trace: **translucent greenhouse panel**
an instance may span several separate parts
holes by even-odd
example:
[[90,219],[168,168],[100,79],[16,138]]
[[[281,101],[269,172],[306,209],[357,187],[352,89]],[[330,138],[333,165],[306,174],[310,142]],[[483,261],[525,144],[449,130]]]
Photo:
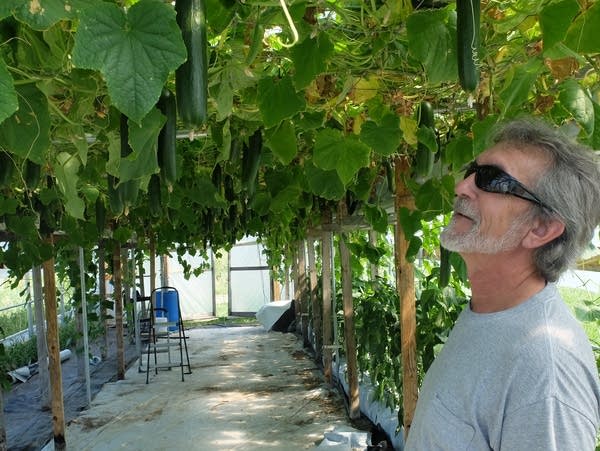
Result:
[[262,245],[253,238],[246,238],[234,245],[229,254],[229,314],[255,314],[262,305],[270,302],[272,298],[270,273],[263,250]]
[[254,239],[252,238],[245,238],[240,241],[231,249],[229,259],[230,257],[230,267],[238,269],[249,269],[254,267],[263,268],[267,268],[266,259],[265,255],[263,253],[263,246]]
[[[182,317],[185,319],[191,319],[206,316],[211,316],[215,314],[215,290],[213,269],[212,264],[198,276],[191,275],[189,279],[185,278],[183,266],[178,261],[176,257],[170,257],[167,264],[168,270],[168,286],[176,288],[179,293]],[[186,253],[182,258],[190,264],[192,268],[197,268],[204,264],[211,263],[212,257],[210,253],[208,262],[200,256],[192,256]],[[146,296],[150,294],[150,264],[147,260],[144,264],[144,269],[145,273],[144,282]],[[157,288],[162,286],[161,267],[160,257],[157,257],[155,262],[157,274],[155,280],[155,285]]]
[[266,270],[241,270],[231,271],[230,276],[230,310],[231,314],[252,314],[257,312],[261,306],[270,302],[271,297],[270,292],[270,273],[268,269]]

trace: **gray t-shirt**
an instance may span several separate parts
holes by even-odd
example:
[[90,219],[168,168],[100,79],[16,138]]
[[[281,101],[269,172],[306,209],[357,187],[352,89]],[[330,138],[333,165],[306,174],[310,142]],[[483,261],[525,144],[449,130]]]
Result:
[[496,313],[480,314],[464,309],[442,350],[426,374],[404,451],[468,450],[539,451],[594,451],[600,419],[600,385],[595,359],[586,335],[561,298],[554,284],[548,284],[542,291],[516,307]]

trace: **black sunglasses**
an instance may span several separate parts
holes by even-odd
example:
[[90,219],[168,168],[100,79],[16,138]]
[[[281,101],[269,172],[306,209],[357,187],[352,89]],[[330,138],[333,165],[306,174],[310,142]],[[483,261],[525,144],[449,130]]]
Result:
[[475,160],[466,167],[464,179],[475,173],[475,185],[480,189],[487,192],[505,194],[509,194],[526,200],[532,202],[552,212],[555,210],[543,202],[532,192],[516,179],[498,167],[493,165],[480,165]]

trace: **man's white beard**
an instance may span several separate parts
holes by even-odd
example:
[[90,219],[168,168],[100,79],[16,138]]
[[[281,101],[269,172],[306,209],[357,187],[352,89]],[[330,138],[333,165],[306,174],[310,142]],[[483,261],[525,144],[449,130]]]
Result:
[[512,250],[516,248],[520,243],[523,237],[523,232],[524,226],[530,221],[530,215],[526,213],[516,218],[504,235],[500,237],[485,235],[481,232],[480,227],[481,219],[478,213],[466,199],[462,198],[456,198],[454,205],[454,209],[455,213],[460,213],[472,220],[472,224],[470,229],[464,232],[460,232],[456,230],[456,226],[455,217],[453,216],[450,222],[442,232],[440,236],[441,243],[446,249],[462,253],[472,253],[495,254]]

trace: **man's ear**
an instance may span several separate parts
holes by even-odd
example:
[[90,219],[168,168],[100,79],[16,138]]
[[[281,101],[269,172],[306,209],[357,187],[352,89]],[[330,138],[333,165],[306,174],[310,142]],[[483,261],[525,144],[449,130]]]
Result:
[[522,245],[527,248],[538,248],[552,241],[563,233],[566,225],[557,219],[551,219],[544,221],[538,219],[534,225],[523,239]]

